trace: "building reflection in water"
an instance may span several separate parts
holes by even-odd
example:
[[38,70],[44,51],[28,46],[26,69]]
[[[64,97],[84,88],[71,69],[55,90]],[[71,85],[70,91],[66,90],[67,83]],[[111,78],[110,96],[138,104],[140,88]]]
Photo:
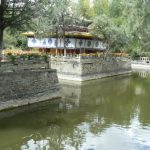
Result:
[[137,74],[139,77],[146,78],[150,76],[150,70],[140,70],[136,69],[138,70],[134,70],[134,74]]
[[91,149],[95,150],[104,149],[110,149],[114,150],[118,149],[122,150],[131,149],[150,149],[150,117],[149,112],[150,108],[149,93],[150,88],[149,84],[150,80],[148,77],[144,79],[134,75],[132,76],[123,76],[87,82],[81,85],[68,84],[64,83],[61,86],[62,99],[44,103],[0,114],[0,149],[9,149],[14,150],[20,149],[37,150],[46,149],[59,150],[63,149],[68,150],[80,149],[83,150]]

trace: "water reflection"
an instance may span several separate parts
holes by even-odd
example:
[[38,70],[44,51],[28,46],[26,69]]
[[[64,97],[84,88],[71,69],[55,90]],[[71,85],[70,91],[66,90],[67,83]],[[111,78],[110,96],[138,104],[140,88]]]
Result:
[[149,113],[150,107],[150,92],[149,94],[150,86],[149,87],[150,77],[142,78],[134,74],[133,76],[123,76],[93,81],[87,82],[82,85],[64,84],[63,82],[61,92],[63,98],[60,100],[39,104],[25,108],[21,108],[13,111],[0,113],[0,150],[48,150],[96,150],[117,150],[115,149],[124,150],[150,150],[150,117]]
[[150,70],[141,70],[135,69],[134,72],[134,74],[140,77],[145,78],[150,77]]

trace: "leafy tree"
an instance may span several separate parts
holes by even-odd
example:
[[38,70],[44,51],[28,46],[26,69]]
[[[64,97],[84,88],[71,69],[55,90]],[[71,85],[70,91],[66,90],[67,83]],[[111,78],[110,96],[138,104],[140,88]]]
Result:
[[99,38],[103,38],[103,39],[107,46],[107,50],[109,51],[110,50],[116,50],[114,51],[118,50],[120,51],[124,50],[124,48],[128,43],[128,38],[124,30],[122,29],[124,28],[119,27],[114,24],[110,18],[105,15],[101,15],[103,16],[100,16],[94,19],[93,24],[89,27],[92,33],[98,37]]
[[3,39],[4,43],[4,47],[3,45],[4,48],[9,48],[10,49],[15,47],[13,46],[15,46],[17,42],[15,38],[15,37],[10,34],[10,30],[8,29],[7,28],[4,32],[4,41]]
[[96,16],[103,15],[101,14],[109,15],[110,13],[110,1],[108,0],[93,0],[93,5],[94,11]]
[[[80,22],[77,15],[76,11],[72,8],[71,1],[69,0],[51,0],[51,3],[49,3],[49,0],[45,0],[43,3],[43,5],[46,6],[46,10],[44,6],[43,8],[43,9],[40,10],[42,15],[42,17],[38,17],[36,20],[36,30],[37,36],[48,36],[52,35],[53,37],[54,33],[58,40],[58,38],[64,39],[62,40],[65,41],[65,34],[66,30],[69,30],[69,27],[72,25],[76,25],[80,24]],[[65,42],[64,41],[64,51],[66,48]],[[56,46],[58,45],[58,41],[56,41]],[[44,21],[44,25],[43,23]]]
[[[123,34],[118,40],[124,39],[129,44],[124,44],[126,45],[126,49],[132,54],[141,55],[145,54],[149,55],[150,45],[150,24],[150,12],[149,14],[150,1],[148,0],[133,0],[135,1],[127,0],[111,0],[113,1],[105,0],[94,0],[95,19],[99,16],[102,17],[102,15],[104,15],[111,20],[112,24],[110,26],[112,29],[114,25],[116,29],[117,28],[119,29],[114,33],[118,32],[119,35]],[[122,36],[124,35],[125,32],[126,36]],[[113,34],[111,37],[113,38]]]
[[3,37],[4,31],[7,27],[14,28],[21,28],[21,26],[25,24],[29,24],[32,17],[33,19],[35,12],[35,4],[37,4],[38,0],[5,0],[1,0],[0,7],[0,50],[4,49],[3,48]]
[[4,40],[3,44],[4,43],[3,45],[4,49],[10,49],[19,48],[25,50],[23,49],[27,49],[27,40],[25,36],[21,35],[22,31],[15,31],[12,35],[12,31],[8,28],[4,31]]
[[118,17],[117,18],[122,16],[122,11],[124,7],[123,2],[123,0],[113,0],[110,6],[110,16],[114,18],[114,17]]
[[129,49],[131,53],[137,53],[141,55],[141,54],[145,52],[149,52],[150,47],[149,44],[150,36],[149,38],[150,25],[149,27],[150,22],[149,17],[150,19],[150,14],[148,10],[148,9],[150,6],[150,1],[145,0],[147,1],[139,0],[131,1],[127,0],[126,2],[124,1],[125,6],[123,10],[123,14],[122,16],[124,19],[123,23],[126,27],[126,31],[131,35],[131,40]]
[[[115,50],[122,50],[127,49],[131,54],[142,55],[146,55],[150,54],[150,15],[149,11],[150,5],[150,1],[148,0],[93,0],[91,4],[91,0],[78,0],[78,2],[74,2],[71,0],[7,0],[1,0],[0,9],[0,50],[2,49],[2,45],[11,47],[11,45],[22,47],[22,45],[26,41],[20,37],[17,30],[21,28],[22,30],[22,25],[25,30],[29,30],[28,26],[30,25],[37,35],[43,36],[47,36],[51,33],[55,33],[57,37],[62,37],[65,41],[65,33],[66,29],[68,29],[70,25],[79,25],[88,26],[92,22],[94,23],[90,26],[91,32],[100,37],[103,36],[105,41],[109,46],[108,49]],[[13,36],[8,34],[12,34],[6,30],[6,28],[14,29]],[[3,35],[5,29],[5,31],[6,35],[4,39],[6,45],[2,44],[3,42]]]
[[77,6],[77,11],[80,17],[82,18],[91,19],[94,15],[94,10],[90,3],[90,0],[79,0]]

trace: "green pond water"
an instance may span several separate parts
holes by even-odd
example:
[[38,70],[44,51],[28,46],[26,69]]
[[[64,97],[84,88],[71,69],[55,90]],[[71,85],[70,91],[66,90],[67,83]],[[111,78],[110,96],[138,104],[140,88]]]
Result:
[[62,99],[55,100],[13,110],[2,112],[0,114],[0,150],[150,150],[150,77],[148,72],[146,73],[141,73],[125,76],[121,76],[87,82],[81,85],[67,84],[62,84],[61,87]]

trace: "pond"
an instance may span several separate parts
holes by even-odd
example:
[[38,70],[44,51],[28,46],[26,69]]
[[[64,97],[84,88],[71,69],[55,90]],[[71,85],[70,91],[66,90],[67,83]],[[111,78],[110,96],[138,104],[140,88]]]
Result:
[[150,150],[150,78],[149,73],[135,73],[132,75],[121,76],[87,82],[81,85],[68,84],[64,83],[61,86],[62,99],[55,100],[13,110],[0,113],[0,150]]

